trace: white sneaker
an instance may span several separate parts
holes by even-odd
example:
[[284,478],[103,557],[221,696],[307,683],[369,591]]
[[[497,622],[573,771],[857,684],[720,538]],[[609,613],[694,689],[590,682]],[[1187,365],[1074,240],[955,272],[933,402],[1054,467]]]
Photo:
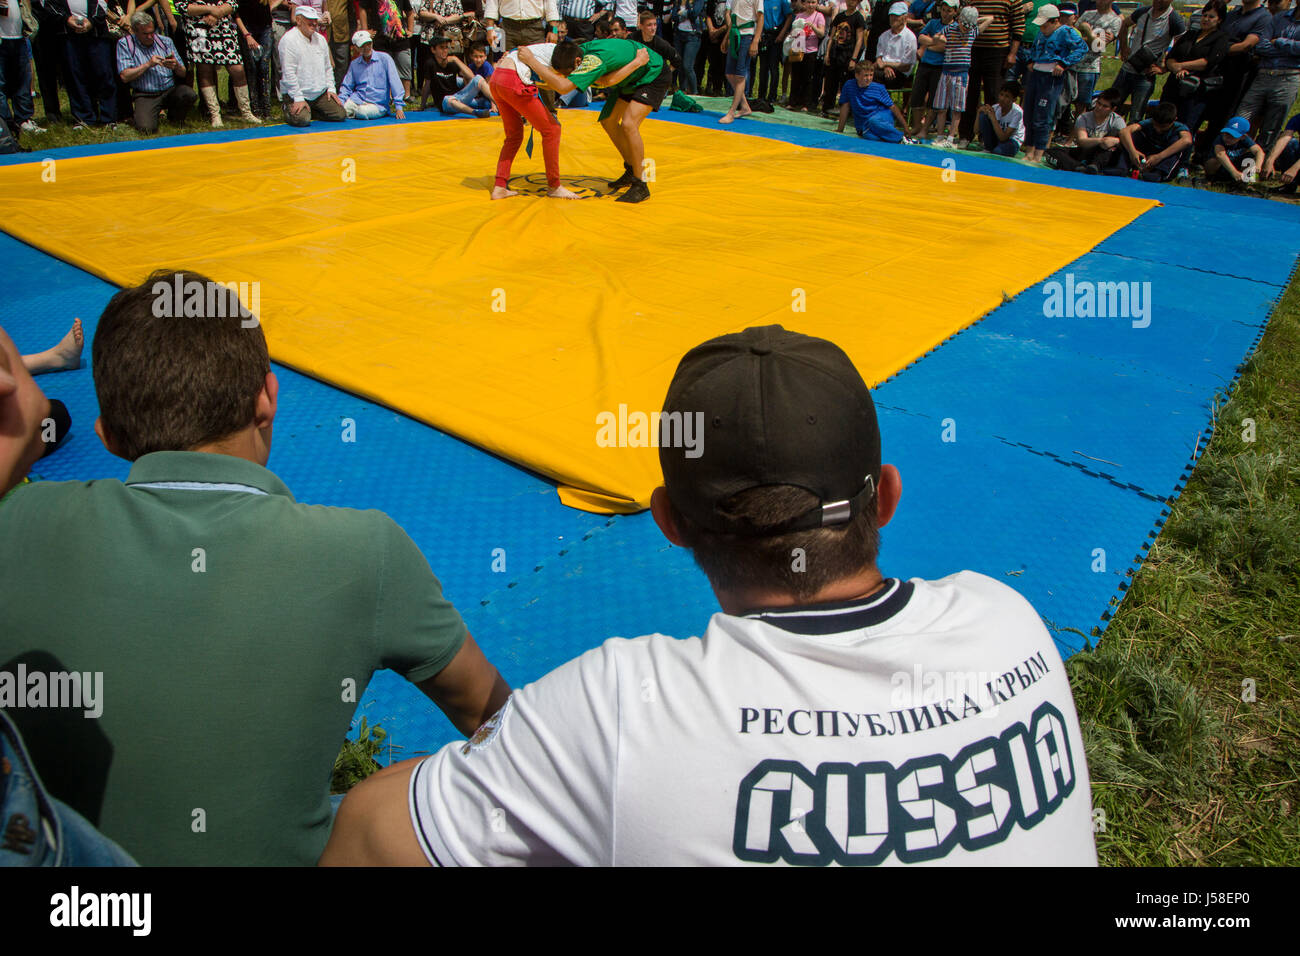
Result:
[[24,132],[32,134],[38,134],[48,132],[45,128],[38,126],[31,118],[21,124],[20,129]]
[[931,144],[934,146],[947,149],[955,148],[954,140],[950,137],[942,137],[936,140]]
[[970,140],[963,138],[958,141],[956,148],[962,149],[966,149],[970,144]]
[[73,132],[84,131],[88,130],[88,125],[81,123],[77,123],[71,128]]

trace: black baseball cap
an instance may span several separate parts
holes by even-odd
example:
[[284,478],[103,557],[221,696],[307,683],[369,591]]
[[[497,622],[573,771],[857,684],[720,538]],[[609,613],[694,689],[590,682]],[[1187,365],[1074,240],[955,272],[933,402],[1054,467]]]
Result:
[[[880,436],[874,404],[866,384],[844,351],[829,341],[771,325],[717,337],[690,350],[681,359],[665,399],[664,413],[702,414],[703,431],[700,449],[661,446],[659,453],[667,493],[675,508],[697,526],[715,532],[764,537],[844,523],[874,501],[881,470]],[[807,490],[819,499],[819,506],[774,526],[755,527],[750,521],[727,513],[720,504],[740,492],[769,485],[793,485]]]

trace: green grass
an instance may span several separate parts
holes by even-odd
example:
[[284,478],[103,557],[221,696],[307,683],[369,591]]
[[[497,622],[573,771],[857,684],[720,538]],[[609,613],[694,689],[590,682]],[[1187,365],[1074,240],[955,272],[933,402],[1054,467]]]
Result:
[[[1096,834],[1101,861],[1110,865],[1298,865],[1300,854],[1300,279],[1292,281],[1229,403],[1219,408],[1214,437],[1096,650],[1076,655],[1068,663],[1093,783],[1093,805],[1105,812],[1105,830]],[[1255,420],[1254,442],[1242,424],[1247,418]],[[1245,680],[1254,681],[1254,700],[1242,689]]]

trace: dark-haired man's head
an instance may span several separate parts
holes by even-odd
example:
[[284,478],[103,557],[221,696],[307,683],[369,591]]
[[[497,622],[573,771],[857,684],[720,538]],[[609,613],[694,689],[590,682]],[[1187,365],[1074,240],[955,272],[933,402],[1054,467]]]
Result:
[[[902,487],[895,467],[881,464],[879,432],[869,390],[847,356],[831,342],[769,326],[709,340],[684,355],[666,396],[659,443],[664,485],[653,493],[651,506],[656,521],[669,541],[689,549],[709,580],[723,610],[734,614],[747,608],[849,600],[869,594],[881,581],[876,565],[879,529],[892,517]],[[692,421],[696,423],[695,442],[673,441],[673,435],[689,434]]]
[[1168,101],[1161,101],[1155,110],[1153,116],[1155,128],[1162,133],[1168,131],[1177,119],[1177,108],[1175,103]]
[[235,455],[265,466],[269,453],[278,390],[262,330],[233,288],[192,272],[157,271],[140,285],[119,291],[106,306],[92,343],[93,373],[101,413],[95,429],[110,452],[131,461],[156,451],[207,451]]
[[1114,110],[1123,101],[1123,94],[1117,87],[1111,87],[1101,92],[1098,97],[1094,105],[1094,114],[1099,117],[1106,113]]
[[597,19],[594,24],[594,34],[597,39],[607,39],[613,36],[612,19],[608,14]]
[[551,67],[562,76],[567,76],[575,70],[583,55],[580,45],[572,40],[565,39],[558,42],[552,54]]
[[610,26],[612,33],[612,37],[618,39],[628,39],[628,30],[626,22],[621,16],[614,16],[610,22]]

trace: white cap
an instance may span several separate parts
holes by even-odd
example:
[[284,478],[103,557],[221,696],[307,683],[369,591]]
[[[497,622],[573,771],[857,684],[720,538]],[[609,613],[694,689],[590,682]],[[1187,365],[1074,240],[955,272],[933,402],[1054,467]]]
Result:
[[294,13],[295,16],[302,16],[311,20],[318,20],[320,17],[319,11],[314,7],[307,5],[300,5],[295,8]]
[[1059,9],[1054,5],[1050,4],[1046,4],[1039,8],[1038,14],[1033,21],[1033,25],[1037,26],[1041,26],[1051,20],[1060,18],[1060,14]]
[[351,38],[352,45],[360,49],[367,43],[372,43],[373,39],[369,31],[363,30],[358,30]]
[[889,15],[893,16],[898,15],[905,15],[908,11],[908,5],[900,0],[900,2],[896,2],[891,5],[888,10]]

